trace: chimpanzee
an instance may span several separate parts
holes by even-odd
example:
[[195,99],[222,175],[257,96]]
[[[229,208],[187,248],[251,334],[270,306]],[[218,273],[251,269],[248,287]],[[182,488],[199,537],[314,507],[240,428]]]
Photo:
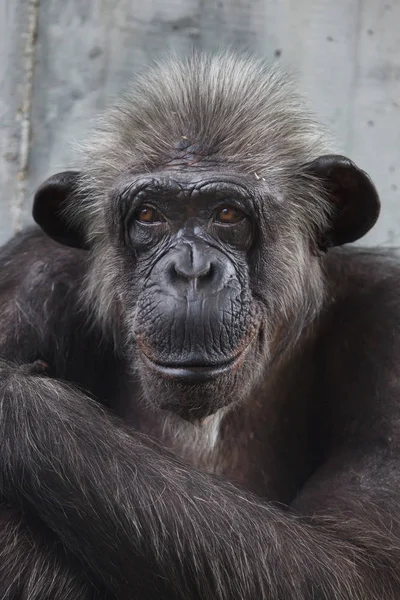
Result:
[[5,600],[398,600],[400,596],[400,262],[394,250],[345,246],[363,236],[374,224],[379,214],[379,197],[367,174],[347,158],[331,153],[324,136],[286,76],[249,55],[195,55],[163,62],[139,77],[136,84],[100,121],[82,149],[79,170],[61,173],[45,181],[34,197],[33,215],[38,225],[15,236],[0,252],[0,493],[0,599]]

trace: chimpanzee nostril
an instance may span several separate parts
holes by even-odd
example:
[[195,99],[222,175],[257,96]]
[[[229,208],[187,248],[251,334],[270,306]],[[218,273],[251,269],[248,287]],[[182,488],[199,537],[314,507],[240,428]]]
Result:
[[188,267],[177,262],[175,262],[173,266],[176,274],[180,277],[189,280],[203,278],[207,276],[211,275],[213,268],[211,262],[207,261],[202,265],[192,265]]

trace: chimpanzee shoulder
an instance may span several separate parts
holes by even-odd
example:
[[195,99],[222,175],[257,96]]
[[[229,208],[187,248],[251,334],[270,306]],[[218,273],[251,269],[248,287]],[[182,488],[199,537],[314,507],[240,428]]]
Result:
[[[8,350],[9,356],[4,352],[2,358],[30,363],[36,360],[48,362],[51,375],[65,379],[89,389],[101,400],[108,390],[104,382],[108,373],[107,363],[111,370],[115,370],[112,344],[91,320],[87,310],[82,305],[80,298],[87,267],[87,252],[61,245],[47,236],[38,227],[31,227],[15,236],[0,250],[0,339]],[[111,377],[110,384],[115,380]]]
[[47,294],[47,285],[51,286],[55,283],[62,283],[76,289],[84,275],[86,267],[86,255],[84,251],[71,248],[59,244],[46,235],[39,227],[33,226],[19,233],[0,249],[0,292],[3,298],[2,307],[9,292],[20,287],[31,286],[35,294],[29,294],[31,300]]
[[349,310],[354,306],[359,312],[369,307],[377,311],[376,317],[380,318],[384,316],[380,311],[384,308],[390,309],[390,314],[395,314],[400,311],[400,249],[396,248],[359,247],[354,246],[344,246],[330,250],[325,257],[324,266],[328,284],[328,293],[331,299],[339,305],[344,306]]
[[328,252],[324,263],[327,282],[326,310],[322,311],[317,358],[321,383],[321,396],[330,407],[329,416],[332,425],[335,413],[338,423],[346,423],[346,437],[353,422],[358,430],[367,419],[369,435],[376,430],[378,437],[382,437],[387,419],[399,419],[400,407],[394,385],[400,373],[400,250],[393,248],[342,247]]

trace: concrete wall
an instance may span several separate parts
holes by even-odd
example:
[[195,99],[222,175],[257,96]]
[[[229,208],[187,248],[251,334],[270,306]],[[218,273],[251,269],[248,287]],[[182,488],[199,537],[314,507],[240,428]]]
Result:
[[317,114],[335,133],[339,148],[371,174],[381,194],[383,209],[379,223],[364,240],[371,244],[400,244],[400,0],[223,0],[1,0],[0,5],[0,184],[0,242],[30,221],[32,194],[44,177],[71,166],[73,152],[70,143],[83,137],[92,116],[101,110],[122,89],[138,68],[146,64],[151,57],[164,55],[170,48],[183,53],[194,46],[210,50],[230,46],[249,48],[272,61],[279,61],[296,68],[300,89],[308,95]]

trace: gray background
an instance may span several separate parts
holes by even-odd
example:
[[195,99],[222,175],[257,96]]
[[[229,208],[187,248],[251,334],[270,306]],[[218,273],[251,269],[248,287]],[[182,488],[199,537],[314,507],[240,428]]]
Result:
[[99,112],[126,84],[136,71],[153,57],[163,56],[170,48],[183,53],[194,46],[214,50],[228,45],[249,48],[272,61],[280,61],[295,68],[300,89],[309,96],[317,114],[334,132],[340,149],[371,174],[381,194],[383,209],[379,223],[364,240],[371,244],[400,244],[400,0],[74,0],[0,0],[0,242],[30,221],[32,194],[40,182],[52,173],[70,166],[72,154],[71,143],[82,138],[89,125],[91,116]]

